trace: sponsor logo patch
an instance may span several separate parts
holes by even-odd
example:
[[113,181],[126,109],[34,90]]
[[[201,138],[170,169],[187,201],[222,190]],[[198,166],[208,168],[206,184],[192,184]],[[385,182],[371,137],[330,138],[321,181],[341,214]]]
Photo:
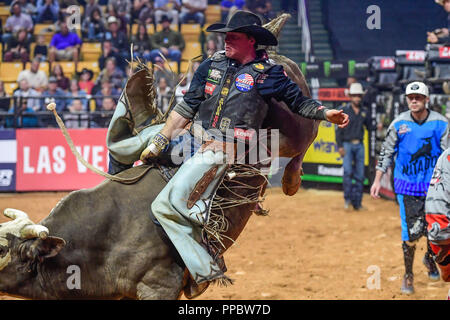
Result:
[[247,92],[251,90],[254,85],[254,81],[253,77],[249,74],[247,73],[245,73],[240,75],[236,78],[235,83],[237,89],[242,92]]
[[229,128],[231,121],[231,119],[226,117],[223,117],[220,123],[219,127],[220,131],[224,132],[225,131]]
[[264,66],[260,63],[255,63],[257,64],[253,64],[253,67],[258,70],[263,70],[264,68]]
[[251,129],[247,130],[240,128],[235,128],[234,131],[234,137],[238,139],[245,140],[251,140],[253,137],[255,135],[256,131]]
[[207,82],[205,86],[205,93],[211,95],[213,94],[214,90],[216,87],[216,85],[212,84],[208,82]]
[[3,170],[0,170],[0,186],[3,187],[7,187],[11,185],[13,173],[13,170],[7,169]]
[[257,78],[256,82],[260,84],[264,83],[264,81],[268,78],[268,74],[262,74]]
[[403,134],[407,133],[411,131],[411,128],[407,127],[409,126],[405,124],[403,124],[399,127],[398,134]]
[[223,73],[221,70],[217,69],[210,69],[208,73],[208,75],[207,80],[212,82],[215,83],[219,83],[223,75]]

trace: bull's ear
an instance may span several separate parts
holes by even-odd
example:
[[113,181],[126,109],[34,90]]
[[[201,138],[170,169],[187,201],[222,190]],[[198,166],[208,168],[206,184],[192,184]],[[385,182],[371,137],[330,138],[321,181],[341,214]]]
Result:
[[36,249],[38,249],[39,253],[39,257],[41,261],[47,258],[50,258],[56,256],[59,252],[66,244],[65,240],[61,238],[57,237],[49,236],[45,239],[37,239],[36,242]]

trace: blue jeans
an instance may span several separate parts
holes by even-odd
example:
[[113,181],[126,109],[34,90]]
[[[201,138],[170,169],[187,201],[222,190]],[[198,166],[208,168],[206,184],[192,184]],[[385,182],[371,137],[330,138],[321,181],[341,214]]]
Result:
[[[364,172],[364,162],[365,158],[364,147],[363,143],[355,144],[348,142],[344,142],[343,145],[345,151],[345,155],[343,161],[344,174],[343,179],[344,198],[346,202],[350,202],[353,206],[353,207],[357,209],[361,207],[362,198],[363,194]],[[354,180],[354,183],[351,181]]]
[[[168,49],[168,55],[166,58],[173,61],[180,62],[181,58],[181,52],[178,50],[172,49]],[[155,49],[150,52],[150,58],[153,63],[155,62],[156,57],[160,57],[160,51],[159,49]]]
[[180,13],[179,18],[180,16],[180,22],[181,24],[185,24],[192,20],[201,25],[202,26],[204,25],[205,21],[205,16],[204,14],[200,12],[194,13],[189,13],[183,12],[185,13]]

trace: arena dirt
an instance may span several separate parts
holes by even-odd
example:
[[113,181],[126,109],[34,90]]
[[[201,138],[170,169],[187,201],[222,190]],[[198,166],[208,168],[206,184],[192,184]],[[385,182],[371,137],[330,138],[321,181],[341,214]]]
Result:
[[[269,217],[252,216],[247,226],[236,243],[225,255],[228,270],[227,274],[235,281],[233,285],[226,287],[211,287],[199,298],[224,300],[231,299],[383,299],[391,300],[412,299],[445,299],[450,288],[450,283],[428,281],[426,270],[421,262],[426,246],[423,238],[418,245],[414,265],[416,294],[409,296],[400,294],[401,281],[404,269],[401,246],[399,210],[395,202],[384,200],[373,200],[365,193],[363,203],[367,211],[344,211],[342,193],[335,191],[321,191],[310,189],[302,189],[293,197],[286,197],[279,188],[267,189],[265,208],[270,209]],[[9,207],[25,210],[35,222],[42,220],[66,193],[45,193],[0,194],[0,210]],[[369,277],[373,279],[378,269],[380,273],[379,289],[374,281],[369,281],[375,288],[371,289],[367,287]],[[0,216],[0,222],[6,221],[6,217]],[[7,296],[0,296],[0,299],[12,299]]]

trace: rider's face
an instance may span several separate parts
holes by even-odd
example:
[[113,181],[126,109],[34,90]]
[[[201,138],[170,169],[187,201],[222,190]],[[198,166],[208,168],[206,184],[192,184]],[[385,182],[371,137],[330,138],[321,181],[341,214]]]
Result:
[[428,97],[425,96],[420,94],[411,94],[406,97],[409,109],[414,113],[419,113],[423,111],[425,109],[427,101],[428,101]]
[[254,50],[254,45],[255,41],[252,37],[248,37],[246,34],[237,32],[227,32],[225,39],[225,53],[228,58],[240,60],[238,59],[246,55],[251,51]]

